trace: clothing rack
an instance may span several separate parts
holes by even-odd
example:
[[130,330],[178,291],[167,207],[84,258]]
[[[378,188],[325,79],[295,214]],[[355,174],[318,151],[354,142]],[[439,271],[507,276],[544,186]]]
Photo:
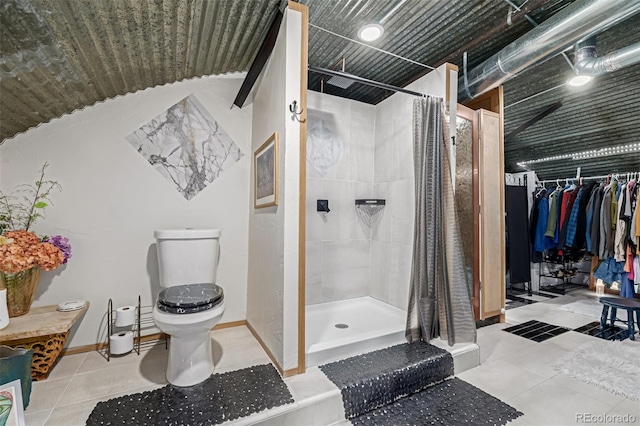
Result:
[[622,176],[640,176],[640,172],[636,171],[637,172],[630,172],[614,173],[606,175],[595,176],[583,177],[571,177],[567,178],[551,179],[547,180],[537,181],[537,183],[543,185],[547,183],[556,183],[563,180],[568,181],[573,181],[582,179],[583,180],[589,180],[609,178],[614,178],[618,179]]

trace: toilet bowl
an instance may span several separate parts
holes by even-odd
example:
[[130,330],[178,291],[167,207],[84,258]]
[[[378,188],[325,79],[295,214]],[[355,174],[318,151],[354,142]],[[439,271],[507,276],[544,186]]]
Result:
[[152,316],[159,329],[170,336],[168,362],[166,376],[169,383],[175,386],[186,387],[195,385],[207,379],[214,372],[214,362],[211,343],[210,331],[222,318],[225,309],[223,289],[215,284],[218,258],[220,231],[216,230],[161,230],[155,231],[158,253],[160,285],[165,288],[160,293],[152,311]]
[[225,309],[224,301],[215,307],[201,312],[180,314],[170,313],[161,311],[156,304],[153,309],[153,318],[161,331],[171,336],[167,369],[166,374],[167,381],[173,385],[183,387],[192,386],[205,380],[214,372],[214,362],[211,344],[210,331],[221,319]]

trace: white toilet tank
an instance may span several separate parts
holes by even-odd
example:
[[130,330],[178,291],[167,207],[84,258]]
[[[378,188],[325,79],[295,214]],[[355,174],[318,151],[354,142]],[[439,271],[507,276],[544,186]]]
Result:
[[219,251],[219,241],[222,231],[213,229],[179,229],[177,230],[155,230],[154,235],[157,242],[157,251],[159,270],[159,279],[161,287],[170,287],[178,285],[209,283],[214,284],[216,280]]

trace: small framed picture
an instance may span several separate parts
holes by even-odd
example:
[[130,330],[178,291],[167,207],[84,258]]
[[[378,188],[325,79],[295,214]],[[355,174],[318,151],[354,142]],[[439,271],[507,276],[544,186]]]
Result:
[[21,384],[20,379],[0,385],[0,424],[7,426],[25,426]]
[[272,206],[276,206],[278,201],[278,137],[277,132],[274,132],[265,143],[258,148],[254,154],[254,208],[260,208]]

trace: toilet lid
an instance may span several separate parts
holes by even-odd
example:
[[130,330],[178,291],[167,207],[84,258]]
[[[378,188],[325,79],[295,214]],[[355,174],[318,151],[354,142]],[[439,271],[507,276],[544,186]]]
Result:
[[173,286],[162,291],[159,295],[157,305],[159,310],[166,312],[179,314],[201,312],[212,308],[223,302],[223,289],[215,284],[189,284],[191,285]]

